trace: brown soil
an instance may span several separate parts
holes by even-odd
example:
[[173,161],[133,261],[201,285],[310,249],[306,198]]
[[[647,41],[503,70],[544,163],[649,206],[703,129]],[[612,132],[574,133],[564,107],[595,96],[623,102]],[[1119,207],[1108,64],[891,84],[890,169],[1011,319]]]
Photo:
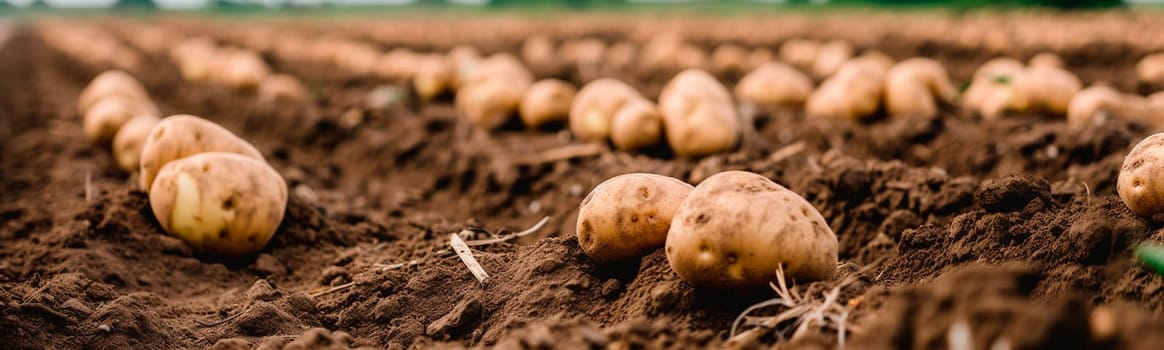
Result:
[[[162,233],[134,179],[116,171],[109,153],[83,141],[74,101],[86,82],[101,71],[52,50],[28,30],[19,31],[0,51],[0,187],[0,348],[206,348],[321,349],[497,346],[504,349],[553,348],[834,347],[839,343],[835,330],[815,331],[791,342],[788,324],[728,343],[732,321],[748,306],[775,294],[731,295],[692,288],[671,271],[661,251],[622,265],[597,266],[582,253],[573,235],[578,205],[590,188],[610,176],[636,171],[666,174],[696,183],[720,170],[743,169],[760,173],[799,193],[819,208],[840,240],[843,265],[836,280],[797,285],[794,290],[813,299],[840,285],[840,304],[851,306],[845,345],[860,348],[943,348],[963,333],[974,348],[1008,345],[1012,348],[1151,348],[1164,339],[1164,281],[1131,258],[1131,247],[1145,239],[1158,239],[1160,224],[1133,215],[1113,192],[1117,170],[1130,146],[1151,132],[1146,126],[1116,121],[1076,134],[1063,121],[1033,114],[984,123],[950,109],[934,120],[884,120],[862,124],[832,120],[806,120],[803,115],[779,110],[761,114],[756,131],[737,152],[700,159],[675,159],[662,152],[635,154],[578,145],[565,132],[534,132],[511,127],[487,136],[459,121],[448,99],[429,104],[409,103],[382,110],[367,109],[362,99],[381,82],[351,77],[308,63],[272,60],[274,69],[304,78],[318,95],[313,104],[268,106],[219,86],[184,83],[170,61],[154,55],[136,72],[165,113],[192,113],[218,122],[256,144],[289,184],[292,194],[285,220],[271,243],[254,258],[225,261],[196,256],[183,242]],[[1094,43],[1064,53],[1086,82],[1109,78],[1125,89],[1136,87],[1126,66],[1149,49],[1121,44],[1116,51]],[[861,45],[882,48],[897,58],[923,54],[943,59],[960,82],[989,56],[953,44],[885,34]],[[457,258],[440,254],[451,234],[467,229],[483,238],[522,230],[547,216],[550,224],[531,236],[483,247],[477,256],[492,278],[479,284]],[[634,83],[646,91],[665,75]],[[769,316],[781,310],[766,308],[755,313]],[[416,259],[420,264],[384,268]]]

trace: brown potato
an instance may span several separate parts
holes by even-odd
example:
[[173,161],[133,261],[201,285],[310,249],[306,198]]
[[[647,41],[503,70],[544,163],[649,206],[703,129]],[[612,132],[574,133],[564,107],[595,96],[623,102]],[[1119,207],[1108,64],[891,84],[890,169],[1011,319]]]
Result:
[[236,153],[259,160],[264,161],[262,154],[250,143],[215,123],[192,115],[174,115],[163,119],[151,130],[142,147],[140,170],[141,188],[148,193],[158,172],[166,163],[200,153],[209,152],[217,152]]
[[1082,90],[1075,94],[1070,101],[1067,111],[1067,124],[1074,129],[1080,130],[1098,121],[1102,122],[1107,118],[1111,118],[1152,123],[1149,102],[1144,98],[1137,95],[1124,94],[1110,87],[1102,85],[1095,85]]
[[707,72],[695,69],[681,72],[663,87],[659,99],[659,111],[663,118],[664,129],[668,143],[676,155],[687,157],[700,156],[729,151],[735,147],[740,137],[741,126],[730,96],[725,87]]
[[1043,52],[1038,54],[1034,56],[1029,60],[1028,65],[1033,67],[1038,66],[1048,67],[1053,68],[1065,68],[1065,64],[1061,58],[1056,54],[1047,52]]
[[783,61],[803,69],[811,69],[816,59],[821,48],[821,43],[815,40],[797,39],[790,39],[781,45],[779,53],[780,59]]
[[1020,74],[1025,68],[1022,63],[1014,59],[1006,57],[1000,57],[988,61],[977,69],[969,86],[962,96],[960,101],[962,107],[976,111],[984,115],[993,115],[999,112],[995,111],[1001,103],[996,96],[1000,95],[999,89],[1005,89],[1000,81],[1011,81],[1015,75]]
[[497,128],[503,125],[516,113],[525,90],[525,86],[501,79],[490,79],[472,83],[464,86],[456,94],[454,103],[457,110],[460,114],[477,127],[489,130]]
[[522,97],[519,108],[520,116],[525,125],[532,128],[536,128],[549,123],[568,120],[570,108],[576,93],[575,87],[567,82],[555,79],[544,79],[532,84]]
[[247,50],[227,50],[220,54],[218,63],[220,66],[210,72],[211,78],[237,90],[254,90],[270,73],[270,69],[257,53]]
[[457,73],[466,75],[458,78],[461,86],[473,85],[473,84],[487,80],[500,80],[509,85],[513,85],[523,90],[533,83],[533,76],[516,57],[507,53],[495,54],[473,66],[467,71]]
[[425,101],[431,100],[451,88],[454,73],[451,63],[447,61],[445,57],[440,55],[426,55],[419,60],[415,68],[415,75],[413,78],[413,85],[418,97]]
[[143,105],[140,101],[133,98],[119,95],[111,95],[96,101],[83,116],[83,130],[87,139],[91,142],[101,145],[108,146],[123,124],[135,117],[145,115],[156,116],[159,112],[151,105]]
[[140,160],[144,143],[153,127],[160,121],[160,117],[153,115],[141,115],[133,118],[124,124],[117,132],[112,142],[112,149],[115,160],[119,168],[128,173],[133,173],[139,171],[140,167]]
[[804,198],[760,175],[741,171],[728,171],[713,175],[699,184],[681,204],[673,219],[667,236],[665,252],[670,265],[677,274],[695,286],[722,289],[739,289],[762,288],[775,279],[778,266],[782,266],[786,276],[800,281],[832,279],[838,262],[838,239],[818,211]]
[[420,60],[421,55],[407,49],[399,48],[391,51],[379,57],[375,65],[374,69],[376,76],[386,79],[395,80],[404,80],[411,79],[415,74],[415,68]]
[[159,223],[166,232],[188,243],[198,252],[222,256],[243,256],[259,252],[272,237],[283,219],[288,199],[287,185],[282,177],[262,160],[233,153],[205,152],[169,162],[162,167],[149,193],[150,206]]
[[584,86],[576,95],[571,106],[569,114],[569,128],[576,138],[582,141],[605,141],[610,137],[612,120],[614,116],[626,101],[636,98],[641,98],[640,94],[627,84],[615,79],[605,78],[595,80]]
[[747,56],[745,69],[748,71],[754,70],[766,64],[775,60],[775,56],[770,49],[760,47],[752,50]]
[[1131,211],[1141,216],[1150,217],[1164,212],[1164,171],[1164,133],[1157,133],[1146,138],[1138,143],[1128,154],[1124,160],[1117,179],[1117,191],[1120,197]]
[[470,76],[483,59],[480,53],[475,47],[466,45],[458,45],[449,50],[446,56],[452,64],[454,68],[454,78],[452,83],[453,89],[458,89],[465,84],[464,80]]
[[1082,89],[1082,83],[1073,73],[1059,68],[1036,66],[1029,67],[1021,73],[1015,76],[1011,84],[1008,109],[1016,111],[1040,111],[1060,115],[1065,115],[1070,101],[1074,94]]
[[296,77],[285,74],[271,74],[262,80],[258,87],[258,100],[265,103],[277,103],[288,102],[301,103],[311,101],[311,94],[303,84]]
[[673,215],[692,189],[691,185],[677,179],[660,175],[640,173],[633,173],[613,177],[594,187],[583,201],[579,210],[576,230],[579,244],[583,251],[595,261],[601,263],[623,261],[639,257],[662,246],[666,242]]
[[836,74],[823,82],[809,97],[806,103],[806,113],[811,116],[833,117],[855,119],[867,118],[873,115],[879,109],[884,93],[884,81],[892,62],[881,56],[864,56],[848,61]]
[[138,101],[146,102],[151,101],[149,95],[143,86],[134,78],[126,72],[118,70],[112,70],[103,72],[93,79],[80,94],[77,105],[79,115],[85,115],[89,109],[100,100],[106,97],[115,95]]
[[736,74],[744,72],[748,65],[748,58],[749,52],[744,48],[738,45],[732,44],[720,44],[713,52],[711,56],[711,67],[714,71],[722,73],[731,73]]
[[1141,59],[1136,66],[1136,72],[1137,76],[1140,81],[1155,84],[1164,85],[1164,53],[1158,53],[1149,55]]
[[611,141],[619,150],[633,150],[651,147],[660,144],[662,133],[662,119],[655,105],[644,98],[634,98],[627,101],[615,114],[612,120],[611,131]]
[[927,58],[910,58],[899,63],[888,71],[885,81],[885,100],[886,108],[890,116],[935,117],[939,111],[936,101],[941,100],[950,103],[956,98],[957,90],[951,82],[945,69],[940,63],[935,60]]
[[806,75],[790,65],[779,62],[769,62],[760,66],[740,79],[735,88],[735,95],[737,100],[768,108],[783,107],[797,107],[803,105],[813,90],[812,80]]
[[836,73],[842,65],[853,57],[855,49],[850,43],[840,40],[832,40],[820,46],[816,56],[813,61],[811,72],[816,76],[822,78],[830,76]]

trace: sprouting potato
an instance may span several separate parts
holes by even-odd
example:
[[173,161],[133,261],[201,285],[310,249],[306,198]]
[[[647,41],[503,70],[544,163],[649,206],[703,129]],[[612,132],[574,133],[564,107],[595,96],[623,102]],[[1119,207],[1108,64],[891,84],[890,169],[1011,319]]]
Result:
[[781,107],[796,107],[801,106],[812,92],[813,86],[812,80],[803,73],[788,64],[777,62],[768,62],[760,66],[740,79],[735,88],[736,98],[740,101],[768,108]]
[[544,79],[532,84],[522,97],[519,108],[520,117],[525,125],[532,128],[536,128],[550,123],[568,120],[570,108],[576,93],[575,87],[568,83],[557,79]]
[[845,41],[837,40],[832,40],[820,46],[812,65],[812,73],[816,76],[821,78],[830,76],[837,72],[839,68],[853,56],[855,50],[851,44]]
[[1028,65],[1033,67],[1038,66],[1048,67],[1053,68],[1065,68],[1065,65],[1062,59],[1056,54],[1047,52],[1043,52],[1036,55],[1032,57],[1029,61]]
[[[1001,81],[1007,81],[1012,80],[1014,76],[1020,74],[1025,68],[1022,63],[1014,59],[1006,57],[999,57],[985,63],[976,70],[970,85],[961,97],[961,105],[967,109],[982,111],[983,105],[999,99],[992,97],[999,95],[998,90],[1003,88]],[[986,111],[991,115],[995,112]],[[998,101],[993,103],[997,105]]]
[[438,55],[426,55],[419,59],[415,68],[415,75],[413,78],[413,86],[418,96],[423,100],[430,100],[438,96],[448,90],[452,83],[454,73],[452,65],[448,62],[444,56]]
[[149,201],[153,213],[166,232],[188,243],[200,253],[231,257],[253,254],[262,249],[275,233],[283,218],[288,199],[286,184],[283,178],[263,160],[232,153],[206,152],[168,162],[160,171],[149,193]]
[[1158,53],[1149,55],[1141,59],[1136,66],[1136,72],[1137,76],[1140,81],[1160,85],[1164,85],[1164,53]]
[[124,124],[136,116],[146,115],[157,116],[157,110],[152,104],[144,105],[140,100],[119,95],[111,95],[96,101],[83,116],[83,130],[88,140],[94,143],[107,146]]
[[1138,95],[1124,94],[1110,87],[1102,85],[1095,85],[1082,90],[1075,94],[1070,101],[1067,111],[1067,124],[1074,129],[1080,130],[1093,123],[1098,118],[1111,118],[1151,123],[1159,121],[1152,121],[1149,102],[1144,98]]
[[957,90],[951,82],[945,69],[939,62],[928,58],[910,58],[899,63],[889,70],[886,76],[885,95],[886,108],[890,116],[934,117],[938,112],[937,104],[938,100],[950,103],[956,98]]
[[864,55],[848,62],[840,68],[838,72],[826,80],[809,96],[805,106],[807,115],[856,119],[866,118],[873,115],[879,108],[884,92],[884,83],[885,77],[892,64],[887,58],[877,55]]
[[149,192],[156,176],[166,163],[200,153],[209,152],[219,152],[234,153],[264,161],[263,156],[253,145],[213,122],[191,115],[173,115],[159,121],[150,132],[143,145],[141,154],[140,175],[141,188]]
[[790,39],[781,45],[779,55],[781,60],[802,69],[811,69],[816,59],[821,48],[821,43],[815,40],[797,39]]
[[739,73],[744,72],[748,64],[748,58],[749,52],[744,48],[734,44],[722,44],[715,49],[711,55],[712,69],[717,72],[726,73]]
[[133,173],[139,171],[140,167],[140,160],[144,143],[153,127],[161,120],[157,115],[141,115],[132,118],[121,126],[113,139],[112,148],[114,158],[119,168],[128,173]]
[[611,141],[619,150],[633,150],[651,147],[659,144],[662,134],[662,119],[654,103],[642,98],[634,98],[626,102],[614,115],[611,128]]
[[289,102],[301,103],[311,100],[311,94],[303,84],[298,79],[293,76],[285,74],[272,74],[263,79],[258,88],[258,99],[266,103]]
[[584,86],[576,95],[571,106],[569,114],[569,126],[571,131],[577,139],[584,141],[605,141],[610,137],[612,120],[615,114],[627,100],[642,97],[639,93],[627,84],[615,79],[604,78],[593,81]]
[[680,73],[664,86],[659,97],[659,111],[663,119],[664,131],[669,145],[676,155],[687,157],[700,156],[729,151],[735,147],[740,137],[741,126],[730,95],[724,86],[708,73],[697,69],[689,69]]
[[144,87],[134,78],[126,72],[118,70],[110,70],[100,74],[91,81],[81,93],[78,99],[77,107],[79,114],[84,115],[92,106],[105,97],[116,95],[139,101],[150,101],[149,96]]
[[1146,138],[1138,143],[1128,154],[1124,160],[1118,176],[1117,189],[1119,196],[1131,211],[1141,216],[1150,217],[1164,212],[1164,157],[1164,133],[1157,133]]
[[601,263],[624,261],[639,257],[662,246],[666,242],[673,215],[692,189],[691,185],[677,179],[661,175],[638,173],[614,176],[593,188],[581,204],[576,229],[579,244],[585,253],[595,261]]
[[490,79],[488,80],[478,81],[462,87],[455,97],[455,106],[459,113],[476,126],[488,130],[498,128],[506,123],[517,110],[525,90],[525,86],[516,84],[502,79]]
[[681,204],[673,219],[667,236],[665,252],[670,265],[677,274],[695,286],[719,289],[739,289],[762,288],[775,279],[778,267],[782,266],[785,275],[797,280],[827,280],[833,278],[838,260],[838,240],[820,213],[806,200],[790,190],[758,174],[740,171],[728,171],[712,175],[697,186]]

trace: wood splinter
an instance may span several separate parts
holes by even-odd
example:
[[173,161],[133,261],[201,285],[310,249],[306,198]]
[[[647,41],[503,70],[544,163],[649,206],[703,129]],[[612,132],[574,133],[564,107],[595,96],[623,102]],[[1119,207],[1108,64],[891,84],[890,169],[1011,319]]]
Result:
[[480,283],[484,284],[489,275],[480,264],[473,255],[468,245],[460,236],[458,233],[450,234],[450,245],[455,253],[459,256],[461,260]]

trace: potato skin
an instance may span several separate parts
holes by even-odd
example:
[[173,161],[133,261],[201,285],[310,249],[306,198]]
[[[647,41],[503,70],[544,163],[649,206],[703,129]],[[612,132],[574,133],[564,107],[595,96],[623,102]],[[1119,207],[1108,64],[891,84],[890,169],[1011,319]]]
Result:
[[692,186],[677,179],[661,175],[642,173],[633,173],[613,177],[597,185],[582,202],[579,212],[576,230],[579,243],[584,252],[596,262],[603,263],[629,260],[643,255],[652,250],[662,246],[666,240],[672,217],[682,202],[692,190]]
[[624,82],[608,78],[601,78],[593,81],[584,86],[575,96],[569,112],[569,127],[574,136],[581,141],[598,142],[607,140],[610,136],[613,117],[626,101],[635,98],[641,98],[640,94]]
[[100,145],[107,146],[124,124],[135,117],[147,115],[155,117],[157,113],[152,104],[144,105],[136,99],[120,95],[110,95],[95,102],[86,112],[83,116],[83,130],[88,140]]
[[762,64],[757,68],[740,79],[735,88],[735,94],[737,100],[768,108],[801,106],[812,92],[813,86],[812,80],[806,75],[788,64],[777,62],[770,62]]
[[666,242],[666,255],[672,269],[687,281],[696,286],[718,289],[744,289],[762,287],[774,280],[776,268],[782,264],[785,275],[798,280],[825,280],[833,278],[838,260],[838,240],[818,211],[802,197],[758,174],[740,171],[728,171],[713,175],[698,185],[684,201],[673,218]]
[[902,61],[889,70],[885,82],[885,102],[888,113],[892,116],[900,116],[931,117],[936,116],[938,112],[937,100],[952,102],[957,94],[957,90],[951,82],[945,69],[938,61],[927,58],[916,57]]
[[115,160],[119,168],[128,173],[133,173],[139,171],[140,167],[140,160],[144,143],[150,132],[153,128],[160,120],[157,116],[149,115],[145,115],[135,117],[123,125],[118,131],[113,140],[112,149]]
[[611,141],[620,150],[635,150],[650,147],[660,143],[662,132],[662,118],[654,104],[644,98],[637,98],[625,103],[613,117],[611,131]]
[[422,57],[417,63],[415,67],[415,74],[413,77],[413,87],[419,97],[423,100],[427,101],[435,98],[446,91],[451,88],[454,73],[452,65],[443,55],[428,55]]
[[526,87],[499,78],[470,83],[462,87],[455,96],[455,106],[459,113],[475,126],[488,130],[495,129],[505,124],[517,110]]
[[1130,210],[1141,216],[1149,217],[1164,212],[1164,133],[1157,133],[1146,138],[1138,143],[1126,156],[1117,179],[1117,190],[1120,197]]
[[697,69],[690,69],[680,73],[664,86],[659,96],[658,107],[663,119],[665,134],[669,145],[676,155],[687,157],[702,156],[729,151],[737,145],[740,135],[741,126],[730,95],[724,86],[708,73]]
[[574,86],[566,82],[555,79],[544,79],[535,83],[526,91],[521,100],[519,108],[519,114],[524,124],[529,127],[535,128],[551,122],[568,120],[569,111],[576,93]]
[[168,162],[204,152],[220,152],[235,153],[263,161],[263,156],[253,145],[235,135],[231,131],[205,119],[190,115],[175,115],[163,119],[151,130],[142,147],[140,170],[141,188],[149,192],[156,176],[162,167]]
[[268,103],[290,102],[295,103],[303,103],[311,100],[311,94],[299,79],[293,76],[285,74],[271,74],[264,79],[258,86],[258,100]]
[[254,253],[262,249],[274,234],[283,218],[289,194],[284,179],[262,160],[233,153],[208,152],[194,155],[167,163],[160,171],[149,193],[150,206],[155,216],[166,232],[183,240],[200,252],[222,256],[241,256]]
[[106,97],[116,95],[121,96],[136,101],[150,101],[149,96],[144,87],[134,78],[129,74],[123,71],[117,70],[109,70],[100,74],[91,81],[81,93],[78,99],[77,109],[79,113],[83,115],[95,104],[100,100]]

